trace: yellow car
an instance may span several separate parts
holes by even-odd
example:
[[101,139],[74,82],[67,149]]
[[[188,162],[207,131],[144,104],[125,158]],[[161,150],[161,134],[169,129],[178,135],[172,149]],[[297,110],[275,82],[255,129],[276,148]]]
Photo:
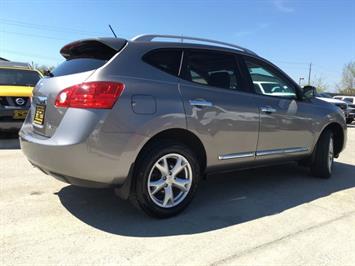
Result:
[[38,71],[33,69],[27,64],[14,62],[0,61],[0,131],[14,131],[20,129],[30,107],[33,88],[38,81],[38,80],[42,78],[42,74]]

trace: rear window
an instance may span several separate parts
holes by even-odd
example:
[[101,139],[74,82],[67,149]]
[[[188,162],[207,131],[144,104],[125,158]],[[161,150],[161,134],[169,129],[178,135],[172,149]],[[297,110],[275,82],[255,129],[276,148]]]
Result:
[[181,57],[181,50],[177,49],[157,49],[159,50],[154,50],[150,52],[143,56],[143,61],[163,71],[176,76],[178,75],[180,65]]
[[78,59],[73,59],[67,60],[62,63],[55,68],[51,73],[51,76],[61,76],[79,73],[96,69],[104,65],[108,60],[104,60],[89,58],[76,58]]
[[21,86],[31,86],[31,87],[35,86],[41,77],[38,72],[29,70],[13,69],[0,69],[0,85]]
[[95,40],[79,41],[71,43],[63,47],[60,52],[66,60],[55,68],[50,74],[50,76],[61,76],[79,73],[97,69],[102,66],[107,62],[121,50],[125,45],[127,41],[119,39],[115,40],[108,39],[100,41]]

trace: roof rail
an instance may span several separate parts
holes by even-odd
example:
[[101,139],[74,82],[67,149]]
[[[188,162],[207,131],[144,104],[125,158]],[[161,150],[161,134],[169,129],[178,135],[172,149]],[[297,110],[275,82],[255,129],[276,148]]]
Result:
[[219,41],[201,38],[192,37],[175,35],[168,35],[148,34],[142,34],[144,35],[139,35],[133,38],[132,41],[135,42],[151,42],[156,38],[176,39],[180,39],[182,43],[185,40],[189,40],[205,42],[210,43],[217,44],[234,48],[250,54],[256,55],[256,53],[250,50],[240,46],[233,44],[223,42]]
[[0,61],[0,66],[3,67],[15,67],[31,69],[32,68],[30,64],[28,63],[17,62],[9,61]]

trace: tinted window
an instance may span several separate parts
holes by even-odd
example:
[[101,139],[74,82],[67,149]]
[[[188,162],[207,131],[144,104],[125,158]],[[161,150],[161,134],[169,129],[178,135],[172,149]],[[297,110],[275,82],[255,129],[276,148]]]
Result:
[[78,59],[73,59],[67,60],[62,63],[55,68],[51,73],[54,76],[61,76],[78,73],[93,70],[98,68],[105,64],[108,61],[104,60],[89,58],[80,58]]
[[177,76],[179,71],[180,64],[181,58],[181,52],[180,50],[164,49],[158,49],[160,50],[155,50],[150,52],[143,56],[143,61],[153,66],[170,74]]
[[344,101],[351,103],[353,103],[353,98],[349,97],[344,97],[343,100]]
[[13,69],[0,69],[0,85],[10,85],[29,86],[33,87],[38,81],[41,78],[38,72],[34,71],[27,70]]
[[210,86],[231,89],[235,90],[239,88],[239,86],[236,61],[234,55],[209,51],[189,51],[186,55],[186,60],[184,72],[184,78],[192,82]]
[[296,90],[292,84],[285,78],[283,77],[273,69],[270,67],[262,63],[259,63],[251,59],[246,59],[246,64],[248,68],[253,84],[256,93],[266,95],[278,97],[297,98]]

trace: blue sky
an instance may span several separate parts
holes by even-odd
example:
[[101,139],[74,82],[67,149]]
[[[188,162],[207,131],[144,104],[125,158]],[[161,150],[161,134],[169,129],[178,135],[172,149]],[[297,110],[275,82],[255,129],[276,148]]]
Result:
[[59,49],[65,44],[74,40],[90,37],[112,36],[107,24],[111,24],[120,37],[129,38],[142,33],[159,33],[198,36],[239,44],[253,50],[278,65],[297,81],[302,77],[307,79],[309,62],[313,64],[313,79],[321,77],[330,85],[331,91],[340,80],[343,65],[355,59],[355,0],[300,0],[296,1],[288,0],[179,0],[157,0],[103,1],[33,0],[0,0],[0,57],[18,61],[35,62],[39,64],[56,65],[63,60],[59,54]]

